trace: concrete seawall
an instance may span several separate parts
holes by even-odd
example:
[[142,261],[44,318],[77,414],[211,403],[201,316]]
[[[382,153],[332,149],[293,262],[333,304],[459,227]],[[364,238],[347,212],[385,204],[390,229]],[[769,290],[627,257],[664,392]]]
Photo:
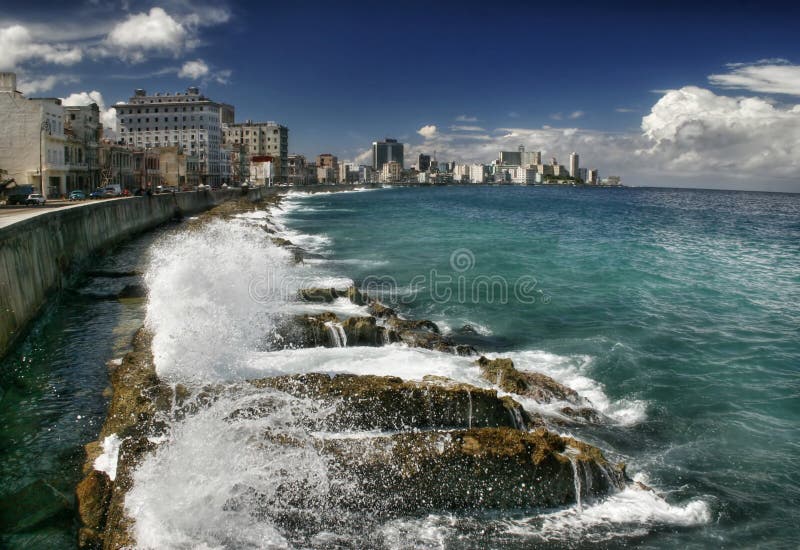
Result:
[[[243,196],[240,189],[177,193],[95,202],[72,208],[55,209],[5,227],[0,228],[0,357],[4,356],[45,304],[49,295],[63,286],[71,272],[80,267],[90,255],[132,236],[155,227],[173,218],[178,209],[185,215],[204,211],[227,200]],[[248,199],[255,201],[271,191],[256,187],[248,192]]]

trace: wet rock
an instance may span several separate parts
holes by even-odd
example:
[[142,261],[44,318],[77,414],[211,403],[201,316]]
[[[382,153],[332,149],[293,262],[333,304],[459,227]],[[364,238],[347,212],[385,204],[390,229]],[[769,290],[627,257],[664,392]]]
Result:
[[370,299],[363,293],[354,286],[350,286],[343,293],[339,292],[339,296],[349,299],[353,303],[360,306],[368,305],[370,303]]
[[[258,388],[273,388],[297,397],[308,397],[323,401],[334,408],[322,421],[326,430],[352,429],[383,430],[464,428],[474,427],[515,427],[524,429],[540,424],[540,420],[526,412],[517,402],[508,397],[498,397],[496,391],[453,382],[444,384],[439,380],[416,382],[389,376],[361,376],[342,374],[331,377],[325,374],[312,373],[303,375],[276,377],[254,380],[249,383]],[[270,406],[268,402],[264,408],[264,414],[269,414]]]
[[368,311],[370,314],[377,318],[383,319],[390,318],[398,316],[393,308],[388,307],[377,301],[373,301],[369,306]]
[[396,341],[396,335],[385,328],[377,324],[375,317],[368,316],[364,317],[351,317],[341,323],[341,326],[346,336],[347,346],[381,346],[392,341]]
[[331,303],[339,297],[338,291],[334,288],[307,288],[298,290],[298,296],[300,300],[309,302],[324,303]]
[[310,288],[300,289],[298,292],[299,299],[307,302],[330,303],[339,298],[346,298],[357,305],[366,305],[369,301],[368,297],[355,287],[351,286],[345,289],[327,288]]
[[440,331],[437,325],[431,321],[427,320],[412,320],[402,319],[396,316],[389,319],[386,325],[398,332],[416,332],[425,333],[440,334]]
[[366,510],[378,516],[387,516],[447,511],[456,512],[492,509],[528,509],[538,507],[566,505],[577,501],[573,463],[587,481],[579,487],[582,497],[592,494],[601,494],[623,484],[624,473],[608,463],[599,451],[573,447],[573,441],[542,429],[528,432],[507,428],[483,428],[445,432],[416,432],[364,439],[325,439],[320,442],[322,452],[330,458],[329,471],[347,481],[332,487],[330,501],[343,509]]
[[588,407],[577,407],[573,408],[568,406],[560,409],[560,412],[566,416],[576,420],[592,423],[602,423],[604,419],[603,415],[595,409]]
[[476,363],[480,367],[482,375],[485,379],[508,392],[530,397],[541,403],[549,403],[553,401],[566,401],[574,403],[580,403],[580,398],[576,392],[568,387],[543,374],[517,370],[511,360],[506,358],[491,359],[481,356]]
[[341,320],[331,312],[324,312],[316,315],[302,315],[289,318],[277,323],[276,334],[269,346],[273,349],[288,349],[318,347],[337,347],[333,337],[331,324],[338,324]]
[[278,237],[274,237],[270,239],[276,246],[287,247],[294,247],[295,245],[289,240],[284,238]]
[[478,333],[476,329],[471,325],[467,324],[465,324],[458,330],[459,334],[468,335],[477,335]]
[[91,470],[77,486],[76,493],[79,517],[87,531],[83,536],[89,539],[100,539],[105,526],[105,522],[112,491],[112,483],[107,474],[96,470]]
[[[132,483],[132,472],[144,455],[155,450],[155,445],[150,438],[162,434],[164,425],[156,419],[156,413],[171,409],[174,399],[173,389],[160,382],[155,372],[151,348],[151,335],[143,329],[136,332],[133,342],[133,351],[125,355],[122,362],[111,374],[112,396],[107,417],[97,442],[86,446],[87,459],[84,465],[85,478],[79,485],[76,493],[81,519],[87,521],[80,530],[79,539],[82,548],[99,547],[101,540],[103,548],[123,548],[136,546],[131,532],[132,522],[124,512],[124,498]],[[122,440],[118,456],[116,477],[108,489],[93,468],[93,462],[100,450],[100,441],[114,433]],[[100,531],[95,525],[104,516],[106,522]]]
[[72,508],[71,504],[65,495],[43,480],[38,479],[19,490],[0,498],[0,532],[9,533],[23,532],[43,523],[57,516],[70,513]]

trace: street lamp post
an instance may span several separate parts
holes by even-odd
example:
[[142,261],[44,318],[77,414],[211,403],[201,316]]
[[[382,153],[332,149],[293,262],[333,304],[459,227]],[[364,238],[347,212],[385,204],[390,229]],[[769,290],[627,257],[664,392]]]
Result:
[[47,131],[50,135],[51,129],[49,120],[45,120],[41,122],[40,129],[39,154],[39,172],[41,193],[43,197],[47,198],[47,194],[45,186],[45,182],[43,173],[42,150],[42,145],[44,132]]

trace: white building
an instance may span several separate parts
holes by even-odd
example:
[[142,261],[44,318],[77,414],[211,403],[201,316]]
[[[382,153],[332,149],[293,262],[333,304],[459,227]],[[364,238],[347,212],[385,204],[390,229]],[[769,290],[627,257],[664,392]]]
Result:
[[486,183],[487,171],[487,167],[482,164],[470,164],[469,167],[469,179],[470,183],[481,184]]
[[16,75],[12,73],[0,73],[0,168],[7,170],[7,178],[13,178],[18,185],[29,185],[47,197],[66,193],[66,175],[68,168],[65,162],[64,108],[59,98],[34,98],[26,99],[16,88]]
[[574,178],[579,178],[579,155],[575,152],[570,153],[569,167],[570,165],[569,172],[570,176]]
[[518,166],[519,167],[513,167],[508,170],[512,183],[520,185],[530,185],[535,183],[537,171],[535,168],[531,168]]
[[193,157],[199,170],[199,179],[203,184],[221,184],[224,163],[221,150],[222,138],[220,112],[221,105],[200,94],[199,89],[191,86],[186,93],[158,93],[148,96],[144,90],[138,88],[127,103],[116,105],[119,136],[127,145],[140,148],[152,148],[168,146],[176,146],[181,148],[187,156]]
[[453,183],[469,183],[471,179],[470,176],[470,165],[466,164],[455,164],[453,168]]

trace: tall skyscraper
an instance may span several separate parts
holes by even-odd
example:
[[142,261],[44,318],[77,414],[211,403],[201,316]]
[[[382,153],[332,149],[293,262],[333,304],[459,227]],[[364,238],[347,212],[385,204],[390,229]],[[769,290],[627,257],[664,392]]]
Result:
[[419,154],[418,158],[417,167],[417,171],[421,172],[425,172],[429,170],[431,163],[431,159],[430,155]]
[[570,176],[574,178],[579,177],[579,156],[576,152],[572,152],[570,156]]
[[373,162],[373,168],[378,171],[382,169],[384,164],[393,161],[399,163],[401,170],[404,166],[404,145],[395,139],[386,138],[384,141],[377,142],[373,142],[372,146]]

